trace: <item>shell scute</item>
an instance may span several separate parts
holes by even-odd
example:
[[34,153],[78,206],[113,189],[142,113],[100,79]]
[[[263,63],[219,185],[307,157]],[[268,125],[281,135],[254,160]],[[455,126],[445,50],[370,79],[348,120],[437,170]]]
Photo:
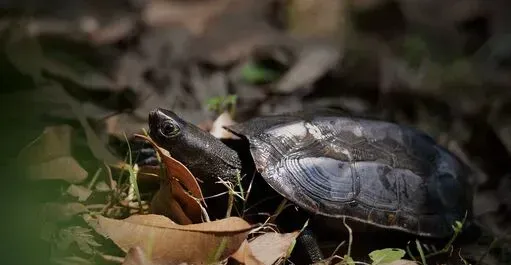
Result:
[[463,219],[465,212],[470,210],[471,206],[469,192],[465,187],[466,179],[460,162],[450,153],[436,144],[430,137],[415,129],[387,122],[332,116],[296,116],[288,117],[280,116],[260,118],[237,125],[229,130],[247,138],[250,143],[252,156],[259,172],[276,191],[299,206],[313,213],[333,218],[346,217],[383,227],[405,231],[426,236],[448,236],[452,231],[451,226],[454,221]]

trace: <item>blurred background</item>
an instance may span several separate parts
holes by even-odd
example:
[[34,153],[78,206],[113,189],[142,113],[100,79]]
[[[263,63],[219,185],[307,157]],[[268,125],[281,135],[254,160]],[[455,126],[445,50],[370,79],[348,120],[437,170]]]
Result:
[[[26,181],[15,177],[18,153],[48,126],[66,123],[77,129],[80,135],[88,135],[80,130],[84,120],[89,122],[99,141],[111,142],[147,128],[147,113],[156,106],[171,109],[188,120],[206,127],[225,109],[233,109],[233,120],[240,121],[260,115],[281,113],[305,109],[336,108],[358,116],[379,118],[413,126],[425,131],[467,163],[477,174],[472,181],[475,189],[474,213],[484,228],[486,239],[464,250],[475,257],[485,256],[485,264],[510,264],[511,188],[511,62],[511,1],[505,0],[242,0],[0,0],[0,100],[3,152],[2,165],[6,182],[24,186]],[[11,224],[18,218],[29,221],[34,212],[17,206],[33,199],[34,184],[29,181],[29,197],[5,186],[5,206],[16,211]],[[98,160],[78,160],[85,169]],[[79,142],[77,149],[91,143]]]

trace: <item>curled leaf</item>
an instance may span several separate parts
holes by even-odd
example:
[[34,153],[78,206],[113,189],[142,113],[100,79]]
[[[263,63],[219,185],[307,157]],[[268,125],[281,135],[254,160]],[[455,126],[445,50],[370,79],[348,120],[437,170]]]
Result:
[[109,238],[124,251],[128,252],[131,248],[140,247],[147,256],[148,260],[156,264],[199,264],[217,262],[225,259],[234,253],[241,245],[253,227],[241,218],[233,217],[205,223],[186,225],[177,225],[165,216],[151,214],[149,215],[134,215],[123,220],[112,219],[101,216],[96,218],[89,216],[86,220],[98,233]]
[[162,214],[173,219],[181,224],[197,223],[202,222],[202,212],[200,202],[204,200],[201,189],[192,173],[180,162],[175,159],[164,149],[160,147],[151,139],[143,135],[135,135],[150,142],[159,154],[164,164],[167,171],[167,178],[161,182],[160,189],[154,197],[151,204],[153,213]]

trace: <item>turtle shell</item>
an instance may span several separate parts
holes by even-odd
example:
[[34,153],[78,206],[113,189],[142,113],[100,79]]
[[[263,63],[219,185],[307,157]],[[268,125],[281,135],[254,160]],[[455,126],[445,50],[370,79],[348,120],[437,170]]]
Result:
[[330,115],[316,116],[281,115],[255,118],[249,121],[231,126],[227,129],[240,136],[246,137],[250,143],[250,151],[258,171],[271,187],[283,196],[300,207],[314,214],[337,218],[346,217],[358,221],[386,228],[395,229],[423,236],[444,237],[453,233],[452,224],[457,220],[461,221],[467,213],[471,213],[471,194],[467,182],[466,167],[451,153],[435,143],[432,138],[413,128],[382,121],[351,118]]

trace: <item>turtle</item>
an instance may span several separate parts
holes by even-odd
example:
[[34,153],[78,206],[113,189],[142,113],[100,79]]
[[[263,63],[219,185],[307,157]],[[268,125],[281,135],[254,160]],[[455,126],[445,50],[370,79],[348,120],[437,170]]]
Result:
[[[431,136],[413,127],[382,120],[349,116],[335,111],[304,111],[257,117],[223,128],[246,142],[249,149],[251,164],[268,185],[279,194],[311,215],[324,217],[335,221],[339,226],[343,225],[342,218],[385,229],[402,231],[413,235],[436,238],[445,238],[453,234],[452,224],[472,213],[472,194],[469,183],[467,166],[454,154],[437,143]],[[208,132],[183,119],[171,110],[157,108],[149,112],[148,119],[150,137],[204,182],[216,182],[218,178],[229,181],[235,181],[239,173],[245,170],[242,155]],[[310,259],[320,259],[321,253]]]

